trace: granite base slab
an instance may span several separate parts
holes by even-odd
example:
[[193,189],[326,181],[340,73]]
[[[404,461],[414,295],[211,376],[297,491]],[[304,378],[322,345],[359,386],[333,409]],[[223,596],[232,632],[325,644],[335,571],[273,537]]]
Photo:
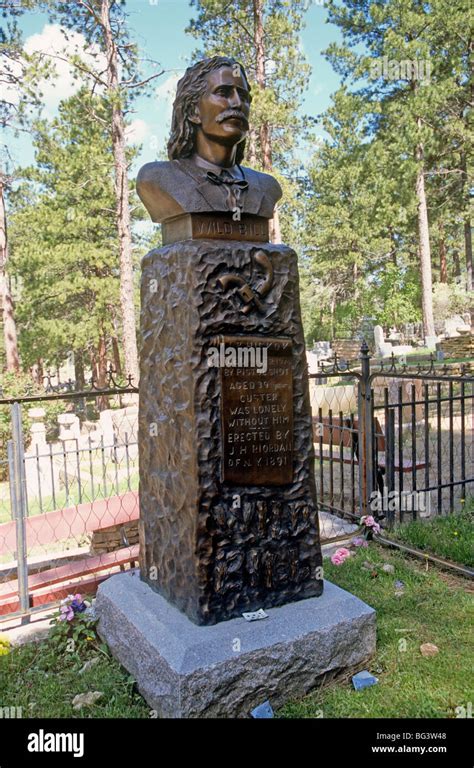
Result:
[[355,596],[327,581],[322,596],[294,602],[266,611],[268,618],[251,622],[237,618],[210,626],[198,626],[140,579],[138,569],[111,577],[100,585],[97,595],[96,608],[99,619],[99,633],[109,646],[113,655],[135,679],[141,693],[158,716],[168,718],[249,717],[252,709],[268,699],[275,710],[286,702],[302,697],[316,687],[324,674],[357,666],[370,658],[375,650],[376,624],[375,611]]

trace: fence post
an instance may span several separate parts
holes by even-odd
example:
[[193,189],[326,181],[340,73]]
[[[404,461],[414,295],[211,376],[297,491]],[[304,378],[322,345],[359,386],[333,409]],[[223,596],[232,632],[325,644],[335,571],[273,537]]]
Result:
[[26,481],[25,474],[23,434],[21,416],[21,409],[19,403],[15,402],[11,407],[12,440],[8,441],[8,455],[10,482],[10,493],[12,517],[15,521],[16,535],[18,590],[20,609],[22,613],[27,614],[29,610],[27,547],[25,520],[27,516]]
[[359,418],[359,466],[360,498],[361,514],[366,515],[371,514],[370,503],[374,485],[373,480],[373,434],[372,411],[372,396],[370,376],[370,357],[368,345],[364,339],[360,351],[361,373],[358,402]]

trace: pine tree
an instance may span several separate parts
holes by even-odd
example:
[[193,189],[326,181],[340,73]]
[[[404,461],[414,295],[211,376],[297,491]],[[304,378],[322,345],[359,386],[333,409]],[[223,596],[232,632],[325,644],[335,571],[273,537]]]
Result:
[[[24,51],[18,21],[21,14],[35,6],[34,0],[26,0],[21,6],[10,4],[2,10],[4,21],[0,29],[0,81],[2,85],[2,95],[0,99],[0,129],[27,130],[32,116],[40,107],[40,96],[35,85],[38,78],[47,76],[48,67],[37,54],[27,55]],[[20,364],[13,298],[11,290],[8,263],[7,217],[5,196],[14,178],[14,174],[11,168],[14,164],[7,145],[3,144],[0,148],[0,305],[2,316],[5,362],[6,372],[19,373]]]
[[[425,337],[434,335],[432,300],[431,248],[429,216],[429,174],[451,172],[458,174],[462,173],[459,159],[466,150],[467,132],[465,115],[466,93],[466,37],[465,30],[467,6],[465,0],[453,4],[443,0],[433,0],[428,3],[418,0],[388,0],[382,4],[366,0],[342,0],[341,4],[329,0],[329,17],[343,32],[344,46],[331,45],[327,53],[337,71],[345,77],[364,80],[361,90],[372,104],[374,132],[390,152],[393,167],[399,166],[398,175],[403,184],[408,177],[417,208],[417,238]],[[453,111],[458,110],[458,119],[453,119]],[[362,45],[368,53],[360,53]]]
[[119,245],[120,277],[120,301],[122,320],[122,331],[126,373],[138,383],[138,358],[134,298],[134,284],[130,206],[130,195],[125,134],[127,112],[135,95],[163,73],[161,69],[146,76],[142,75],[138,47],[131,39],[127,25],[127,17],[122,4],[114,0],[78,0],[74,4],[61,2],[54,3],[51,10],[52,18],[57,20],[65,27],[82,33],[90,47],[88,53],[96,58],[97,64],[94,68],[84,63],[79,55],[69,57],[70,63],[75,66],[78,73],[92,83],[92,90],[98,87],[104,89],[110,106],[110,118],[109,131],[114,160],[114,179],[116,222]]
[[[50,124],[44,121],[36,124],[34,138],[36,166],[23,170],[23,182],[11,197],[11,269],[21,282],[21,303],[18,309],[18,319],[22,357],[29,367],[40,359],[50,364],[60,364],[71,350],[98,374],[99,385],[105,383],[105,365],[111,340],[115,335],[120,278],[117,263],[117,247],[114,208],[114,159],[106,127],[110,119],[110,105],[102,97],[93,97],[83,89],[59,106],[59,116]],[[90,121],[92,109],[102,120]]]
[[[383,143],[371,138],[371,118],[370,105],[363,96],[351,93],[343,86],[334,96],[332,105],[323,116],[322,125],[328,137],[315,152],[309,165],[309,186],[304,229],[306,233],[305,259],[306,267],[303,272],[304,294],[309,297],[305,304],[305,320],[309,341],[317,335],[333,338],[339,332],[353,334],[360,329],[364,316],[375,322],[396,323],[414,319],[417,310],[408,306],[407,297],[413,298],[413,273],[411,267],[413,244],[409,229],[415,212],[389,163],[390,158]],[[394,282],[394,291],[391,297],[386,278],[389,273]]]

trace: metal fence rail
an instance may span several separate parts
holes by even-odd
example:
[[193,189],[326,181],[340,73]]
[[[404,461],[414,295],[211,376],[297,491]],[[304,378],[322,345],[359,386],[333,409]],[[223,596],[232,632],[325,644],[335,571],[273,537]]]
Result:
[[313,418],[316,475],[320,507],[323,515],[323,537],[337,537],[364,514],[371,514],[390,525],[413,518],[448,513],[461,509],[466,498],[474,493],[473,438],[474,378],[468,366],[457,366],[455,371],[448,365],[436,365],[433,357],[423,365],[397,364],[395,358],[372,366],[367,346],[362,345],[359,364],[352,368],[337,360],[325,370],[309,376]]

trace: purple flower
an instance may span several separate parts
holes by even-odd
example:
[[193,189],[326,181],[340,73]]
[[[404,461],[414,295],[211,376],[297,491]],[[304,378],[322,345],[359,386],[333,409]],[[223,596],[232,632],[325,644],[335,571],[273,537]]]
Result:
[[61,613],[60,617],[59,617],[61,621],[72,621],[74,617],[74,611],[71,606],[66,605],[62,605],[60,609],[60,613]]
[[84,601],[79,602],[77,599],[74,599],[71,604],[71,607],[75,614],[76,613],[81,613],[85,611],[87,607]]

